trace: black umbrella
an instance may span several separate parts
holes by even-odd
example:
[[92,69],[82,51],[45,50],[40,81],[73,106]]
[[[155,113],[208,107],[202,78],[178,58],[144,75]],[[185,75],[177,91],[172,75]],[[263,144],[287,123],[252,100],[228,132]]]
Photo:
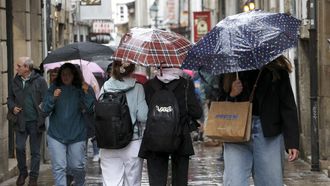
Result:
[[113,48],[99,44],[90,42],[76,42],[78,43],[73,43],[57,49],[48,54],[46,58],[43,61],[44,64],[56,62],[63,61],[78,59],[83,59],[89,61],[93,61],[101,59],[111,58],[111,57],[114,52]]
[[[111,57],[110,59],[109,56],[100,56],[98,57],[94,57],[92,62],[96,63],[98,65],[106,72],[109,65],[113,62],[113,58]],[[116,51],[117,48],[114,46],[109,46],[112,51]]]
[[109,65],[112,64],[113,60],[111,59],[108,59],[104,60],[98,60],[92,61],[98,65],[106,72]]

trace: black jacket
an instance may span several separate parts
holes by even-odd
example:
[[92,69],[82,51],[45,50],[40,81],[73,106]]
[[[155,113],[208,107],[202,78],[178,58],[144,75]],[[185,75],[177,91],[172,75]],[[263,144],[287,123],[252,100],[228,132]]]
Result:
[[[186,155],[193,155],[194,152],[190,135],[189,129],[187,123],[187,115],[194,119],[199,119],[202,115],[202,109],[196,96],[194,90],[194,85],[191,80],[187,80],[183,78],[178,79],[180,80],[174,80],[169,83],[173,83],[175,81],[180,81],[176,87],[173,91],[177,99],[180,111],[180,123],[183,127],[182,134],[183,132],[182,138],[182,142],[178,149],[177,154],[185,156]],[[156,91],[152,88],[151,81],[157,81],[162,84],[164,84],[156,77],[150,80],[144,84],[145,96],[147,104],[149,105],[152,96]],[[152,155],[152,152],[145,150],[143,140],[140,149],[139,156],[143,158],[147,158]],[[189,81],[189,87],[187,94],[187,99],[189,114],[186,109],[185,92],[186,88]]]
[[[38,121],[37,121],[39,132],[44,131],[45,129],[45,119],[46,115],[41,111],[40,106],[48,88],[47,84],[44,78],[34,71],[33,70],[30,79],[26,82],[25,89],[29,88],[30,90],[31,88],[33,103],[34,107],[38,113]],[[20,106],[24,105],[24,101],[26,96],[24,92],[23,86],[22,79],[20,76],[16,75],[14,79],[11,87],[9,90],[8,96],[7,100],[8,112],[13,112],[14,107],[16,106]],[[21,112],[17,114],[18,120],[17,118],[17,123],[14,123],[16,131],[17,130],[23,132],[25,131],[25,120],[23,112]]]
[[[293,149],[291,148],[299,149],[299,131],[297,111],[295,101],[290,82],[289,76],[287,71],[277,69],[279,79],[273,81],[273,73],[266,68],[264,68],[259,79],[253,101],[253,114],[260,116],[263,132],[265,137],[272,137],[283,133],[285,145],[286,149]],[[243,92],[235,98],[231,98],[223,89],[223,84],[218,85],[222,88],[220,92],[220,100],[239,101],[247,101],[248,99],[259,70],[255,70],[238,73],[243,84]],[[222,78],[219,82],[223,82]]]

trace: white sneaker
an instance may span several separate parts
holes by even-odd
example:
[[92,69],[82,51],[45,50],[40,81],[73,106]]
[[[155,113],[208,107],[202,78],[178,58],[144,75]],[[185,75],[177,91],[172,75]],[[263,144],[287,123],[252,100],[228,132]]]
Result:
[[95,162],[98,162],[100,159],[100,157],[98,153],[97,155],[95,155],[93,156],[93,160],[91,161]]

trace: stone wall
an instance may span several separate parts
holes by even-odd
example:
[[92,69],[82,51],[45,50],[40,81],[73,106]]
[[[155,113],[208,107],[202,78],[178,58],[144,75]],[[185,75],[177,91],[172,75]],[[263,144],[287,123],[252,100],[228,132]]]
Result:
[[[5,116],[7,110],[5,105],[6,101],[7,89],[5,88],[1,88],[0,91],[1,104],[0,107],[0,163],[0,177],[5,174],[8,169],[8,153],[6,149],[8,149],[8,123]],[[0,73],[0,87],[7,87],[7,72],[6,74],[7,68],[7,46],[6,42],[7,38],[6,31],[6,5],[5,0],[1,0],[0,3]]]
[[[14,61],[21,56],[30,56],[35,62],[34,66],[39,66],[42,60],[42,31],[41,22],[42,18],[41,7],[41,1],[21,0],[12,0],[13,28],[13,56]],[[8,149],[9,143],[8,122],[6,118],[7,108],[6,104],[8,95],[8,81],[10,81],[12,77],[8,80],[8,66],[11,65],[15,68],[14,64],[9,64],[8,60],[7,51],[10,48],[7,48],[7,39],[6,19],[7,21],[6,12],[6,0],[0,0],[0,72],[0,99],[1,97],[0,113],[0,181],[14,175],[16,169],[9,165],[8,156],[9,154]]]
[[330,38],[330,26],[329,22],[330,16],[330,1],[328,0],[326,1],[319,1],[318,7],[319,11],[318,34],[318,47],[319,51],[318,53],[319,61],[318,59],[319,64],[318,68],[319,72],[319,109],[320,113],[319,117],[320,151],[320,160],[326,160],[325,166],[330,165],[329,161],[330,159],[330,84],[329,80],[330,74],[330,54],[329,45],[326,39]]

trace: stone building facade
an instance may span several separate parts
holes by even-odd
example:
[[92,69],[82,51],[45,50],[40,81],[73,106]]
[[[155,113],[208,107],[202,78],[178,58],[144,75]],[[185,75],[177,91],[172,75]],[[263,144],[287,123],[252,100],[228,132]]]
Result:
[[70,9],[71,1],[67,0],[63,1],[64,3],[60,9],[55,9],[56,2],[49,0],[0,0],[0,86],[0,96],[1,100],[0,115],[0,182],[7,178],[12,176],[17,173],[15,156],[14,133],[6,118],[7,110],[6,101],[7,103],[8,89],[11,81],[15,74],[15,66],[14,64],[18,57],[23,56],[28,56],[32,58],[34,62],[34,66],[38,68],[47,51],[47,47],[45,47],[45,38],[43,34],[44,27],[45,25],[43,21],[45,3],[48,2],[50,9],[49,15],[50,21],[48,26],[52,36],[49,40],[51,44],[49,49],[54,49],[65,45],[66,44],[73,42],[73,23]]
[[13,77],[15,66],[14,68],[14,63],[17,58],[21,56],[30,56],[35,62],[36,67],[41,63],[42,57],[42,47],[43,43],[42,38],[42,23],[41,1],[17,0],[2,0],[0,3],[0,64],[1,73],[0,84],[1,89],[0,94],[1,99],[0,116],[0,163],[0,181],[5,178],[15,173],[14,168],[16,164],[12,159],[14,158],[13,146],[14,140],[13,132],[6,119],[7,108],[6,106],[9,82]]

